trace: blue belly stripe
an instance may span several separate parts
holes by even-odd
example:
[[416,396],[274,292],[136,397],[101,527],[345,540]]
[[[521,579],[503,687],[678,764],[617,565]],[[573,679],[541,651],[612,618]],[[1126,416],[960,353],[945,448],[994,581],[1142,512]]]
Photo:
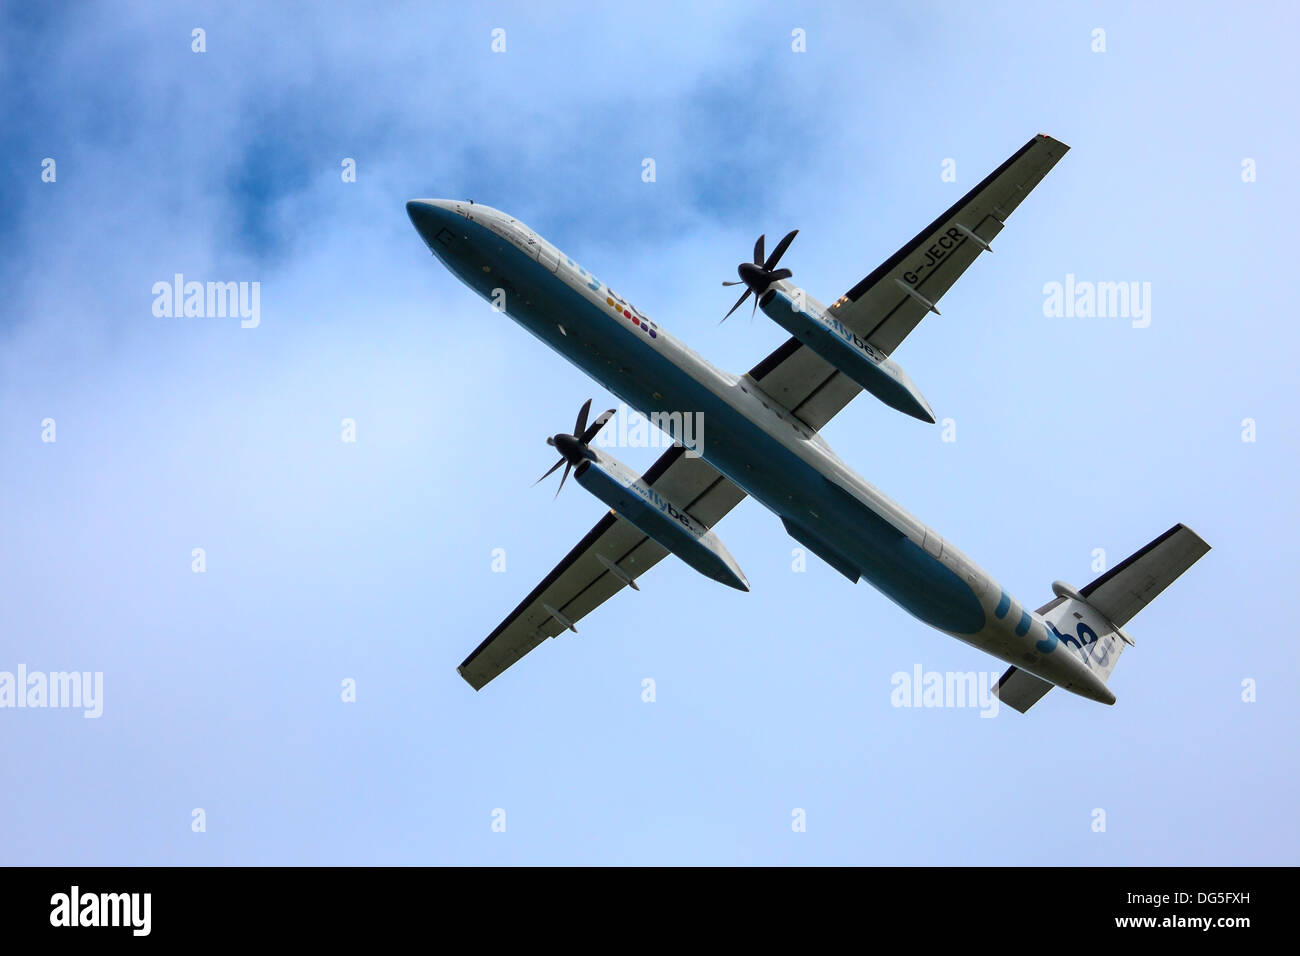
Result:
[[1031,625],[1031,614],[1027,611],[1022,611],[1021,617],[1015,629],[1015,635],[1024,637],[1028,632]]
[[995,610],[995,617],[999,619],[1005,618],[1010,609],[1011,603],[1011,598],[1004,589],[1001,593],[1000,600]]

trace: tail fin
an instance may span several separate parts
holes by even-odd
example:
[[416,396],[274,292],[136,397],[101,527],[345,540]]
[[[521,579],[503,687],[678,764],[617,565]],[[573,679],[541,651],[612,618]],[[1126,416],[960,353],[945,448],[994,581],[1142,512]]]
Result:
[[[1207,552],[1211,547],[1186,525],[1178,524],[1077,592],[1059,581],[1052,584],[1056,598],[1038,610],[1063,644],[1070,645],[1102,680],[1107,682],[1125,646],[1135,644],[1122,627]],[[1023,714],[1054,685],[1012,666],[994,688],[1003,702]]]

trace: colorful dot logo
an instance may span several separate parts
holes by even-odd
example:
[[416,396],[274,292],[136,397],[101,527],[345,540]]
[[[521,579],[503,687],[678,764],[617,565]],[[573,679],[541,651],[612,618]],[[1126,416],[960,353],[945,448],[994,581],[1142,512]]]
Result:
[[648,333],[651,338],[657,338],[657,326],[650,320],[634,314],[629,307],[625,307],[622,303],[617,301],[611,296],[606,296],[606,304],[614,310],[616,314],[621,312],[622,316],[631,321],[633,325]]

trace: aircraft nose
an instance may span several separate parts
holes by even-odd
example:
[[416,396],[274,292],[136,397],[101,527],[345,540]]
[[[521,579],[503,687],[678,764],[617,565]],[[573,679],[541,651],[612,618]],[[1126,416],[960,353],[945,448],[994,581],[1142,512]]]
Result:
[[406,211],[415,228],[426,241],[431,240],[446,223],[449,216],[453,215],[444,201],[437,200],[416,199],[406,202]]

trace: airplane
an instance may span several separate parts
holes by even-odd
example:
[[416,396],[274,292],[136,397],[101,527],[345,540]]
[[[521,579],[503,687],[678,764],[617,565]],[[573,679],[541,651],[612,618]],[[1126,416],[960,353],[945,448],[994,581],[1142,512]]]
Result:
[[590,399],[581,409],[572,433],[548,437],[564,468],[560,488],[570,473],[610,509],[524,600],[466,657],[457,672],[478,691],[549,637],[555,638],[626,586],[639,590],[637,579],[670,553],[717,581],[747,592],[749,582],[711,529],[743,499],[751,496],[778,516],[789,535],[854,583],[864,578],[914,617],[1011,665],[995,686],[1001,701],[1023,714],[1054,686],[1103,704],[1116,702],[1108,680],[1130,637],[1123,627],[1210,548],[1185,524],[1176,525],[1080,590],[1057,580],[1053,600],[1031,612],[962,552],[852,471],[818,432],[861,391],[925,423],[936,421],[929,404],[892,356],[899,345],[1000,233],[1008,217],[1070,147],[1040,133],[828,308],[806,293],[778,263],[796,236],[792,231],[766,257],[762,235],[731,285],[746,286],[732,313],[752,295],[751,315],[759,309],[792,337],[743,376],[717,369],[542,236],[504,212],[471,201],[419,199],[406,203],[409,218],[431,253],[468,286],[633,408],[702,414],[708,435],[692,449],[678,441],[641,475],[590,443],[614,410],[588,424]]

